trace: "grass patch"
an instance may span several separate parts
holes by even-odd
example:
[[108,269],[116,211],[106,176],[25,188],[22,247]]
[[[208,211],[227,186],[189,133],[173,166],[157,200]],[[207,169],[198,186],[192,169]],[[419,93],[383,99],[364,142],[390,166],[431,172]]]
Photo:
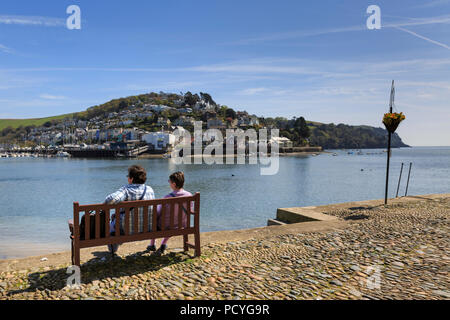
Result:
[[0,119],[0,130],[2,130],[10,126],[14,129],[15,129],[21,126],[25,126],[24,127],[33,125],[37,126],[41,126],[48,121],[55,120],[61,120],[67,117],[71,117],[75,114],[65,114],[61,115],[43,118],[21,119]]

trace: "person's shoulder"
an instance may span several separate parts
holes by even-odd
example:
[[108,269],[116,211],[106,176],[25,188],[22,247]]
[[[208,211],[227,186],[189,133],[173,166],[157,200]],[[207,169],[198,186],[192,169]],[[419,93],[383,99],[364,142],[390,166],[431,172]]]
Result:
[[152,187],[148,185],[145,185],[146,191],[146,193],[150,193],[154,194],[154,191]]
[[129,185],[124,185],[118,189],[117,192],[125,192],[129,187]]
[[184,190],[183,195],[186,196],[192,196],[194,195],[190,192],[186,190]]

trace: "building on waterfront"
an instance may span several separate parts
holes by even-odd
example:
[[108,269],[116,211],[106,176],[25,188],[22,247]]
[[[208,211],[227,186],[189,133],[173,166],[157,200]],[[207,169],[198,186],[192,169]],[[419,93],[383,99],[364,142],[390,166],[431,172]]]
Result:
[[285,137],[273,137],[270,139],[270,143],[271,145],[276,144],[278,144],[278,147],[283,148],[292,148],[293,146],[293,142],[289,139]]
[[160,131],[161,132],[157,132],[147,133],[142,136],[142,140],[154,148],[154,150],[161,151],[167,150],[168,148],[173,146],[175,142],[175,135],[171,133]]

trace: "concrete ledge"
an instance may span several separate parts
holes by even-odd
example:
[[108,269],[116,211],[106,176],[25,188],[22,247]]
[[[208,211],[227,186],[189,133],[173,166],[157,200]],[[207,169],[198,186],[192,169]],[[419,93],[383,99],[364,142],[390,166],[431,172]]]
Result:
[[[326,205],[302,207],[282,208],[277,209],[276,220],[284,222],[289,224],[294,223],[301,223],[313,221],[335,221],[339,218],[327,214],[327,212],[344,209],[345,210],[370,209],[379,206],[384,206],[384,199],[380,199],[376,200],[370,200],[342,203],[338,203]],[[401,197],[388,199],[388,205],[413,201],[432,201],[437,199],[450,197],[449,193],[444,194],[433,194],[414,196]]]
[[274,219],[269,219],[267,225],[268,226],[283,225],[287,224],[285,222]]
[[281,208],[277,209],[277,219],[286,223],[296,223],[312,221],[330,221],[337,220],[337,218],[333,216],[327,215],[319,211],[317,211],[316,207],[294,207],[292,208]]

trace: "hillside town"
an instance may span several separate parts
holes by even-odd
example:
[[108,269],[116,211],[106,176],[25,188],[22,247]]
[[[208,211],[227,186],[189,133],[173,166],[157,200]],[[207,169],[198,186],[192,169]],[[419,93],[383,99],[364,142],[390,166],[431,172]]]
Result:
[[[221,131],[225,137],[225,129],[268,129],[284,127],[274,121],[266,121],[262,118],[249,114],[245,111],[235,111],[230,108],[215,103],[209,94],[203,93],[194,95],[189,92],[184,95],[169,94],[161,92],[158,94],[152,93],[148,95],[118,99],[100,106],[93,107],[82,113],[75,114],[59,121],[49,121],[40,126],[30,126],[19,128],[16,143],[0,143],[0,154],[6,156],[5,150],[36,151],[51,150],[53,154],[58,151],[61,156],[63,151],[71,153],[71,149],[104,150],[110,150],[123,151],[145,146],[144,153],[163,154],[169,152],[176,142],[175,130],[193,132],[195,121],[202,121],[203,129],[216,129]],[[300,145],[285,137],[275,137],[269,143],[277,143],[280,148],[290,148]],[[291,120],[291,126],[295,125]]]

